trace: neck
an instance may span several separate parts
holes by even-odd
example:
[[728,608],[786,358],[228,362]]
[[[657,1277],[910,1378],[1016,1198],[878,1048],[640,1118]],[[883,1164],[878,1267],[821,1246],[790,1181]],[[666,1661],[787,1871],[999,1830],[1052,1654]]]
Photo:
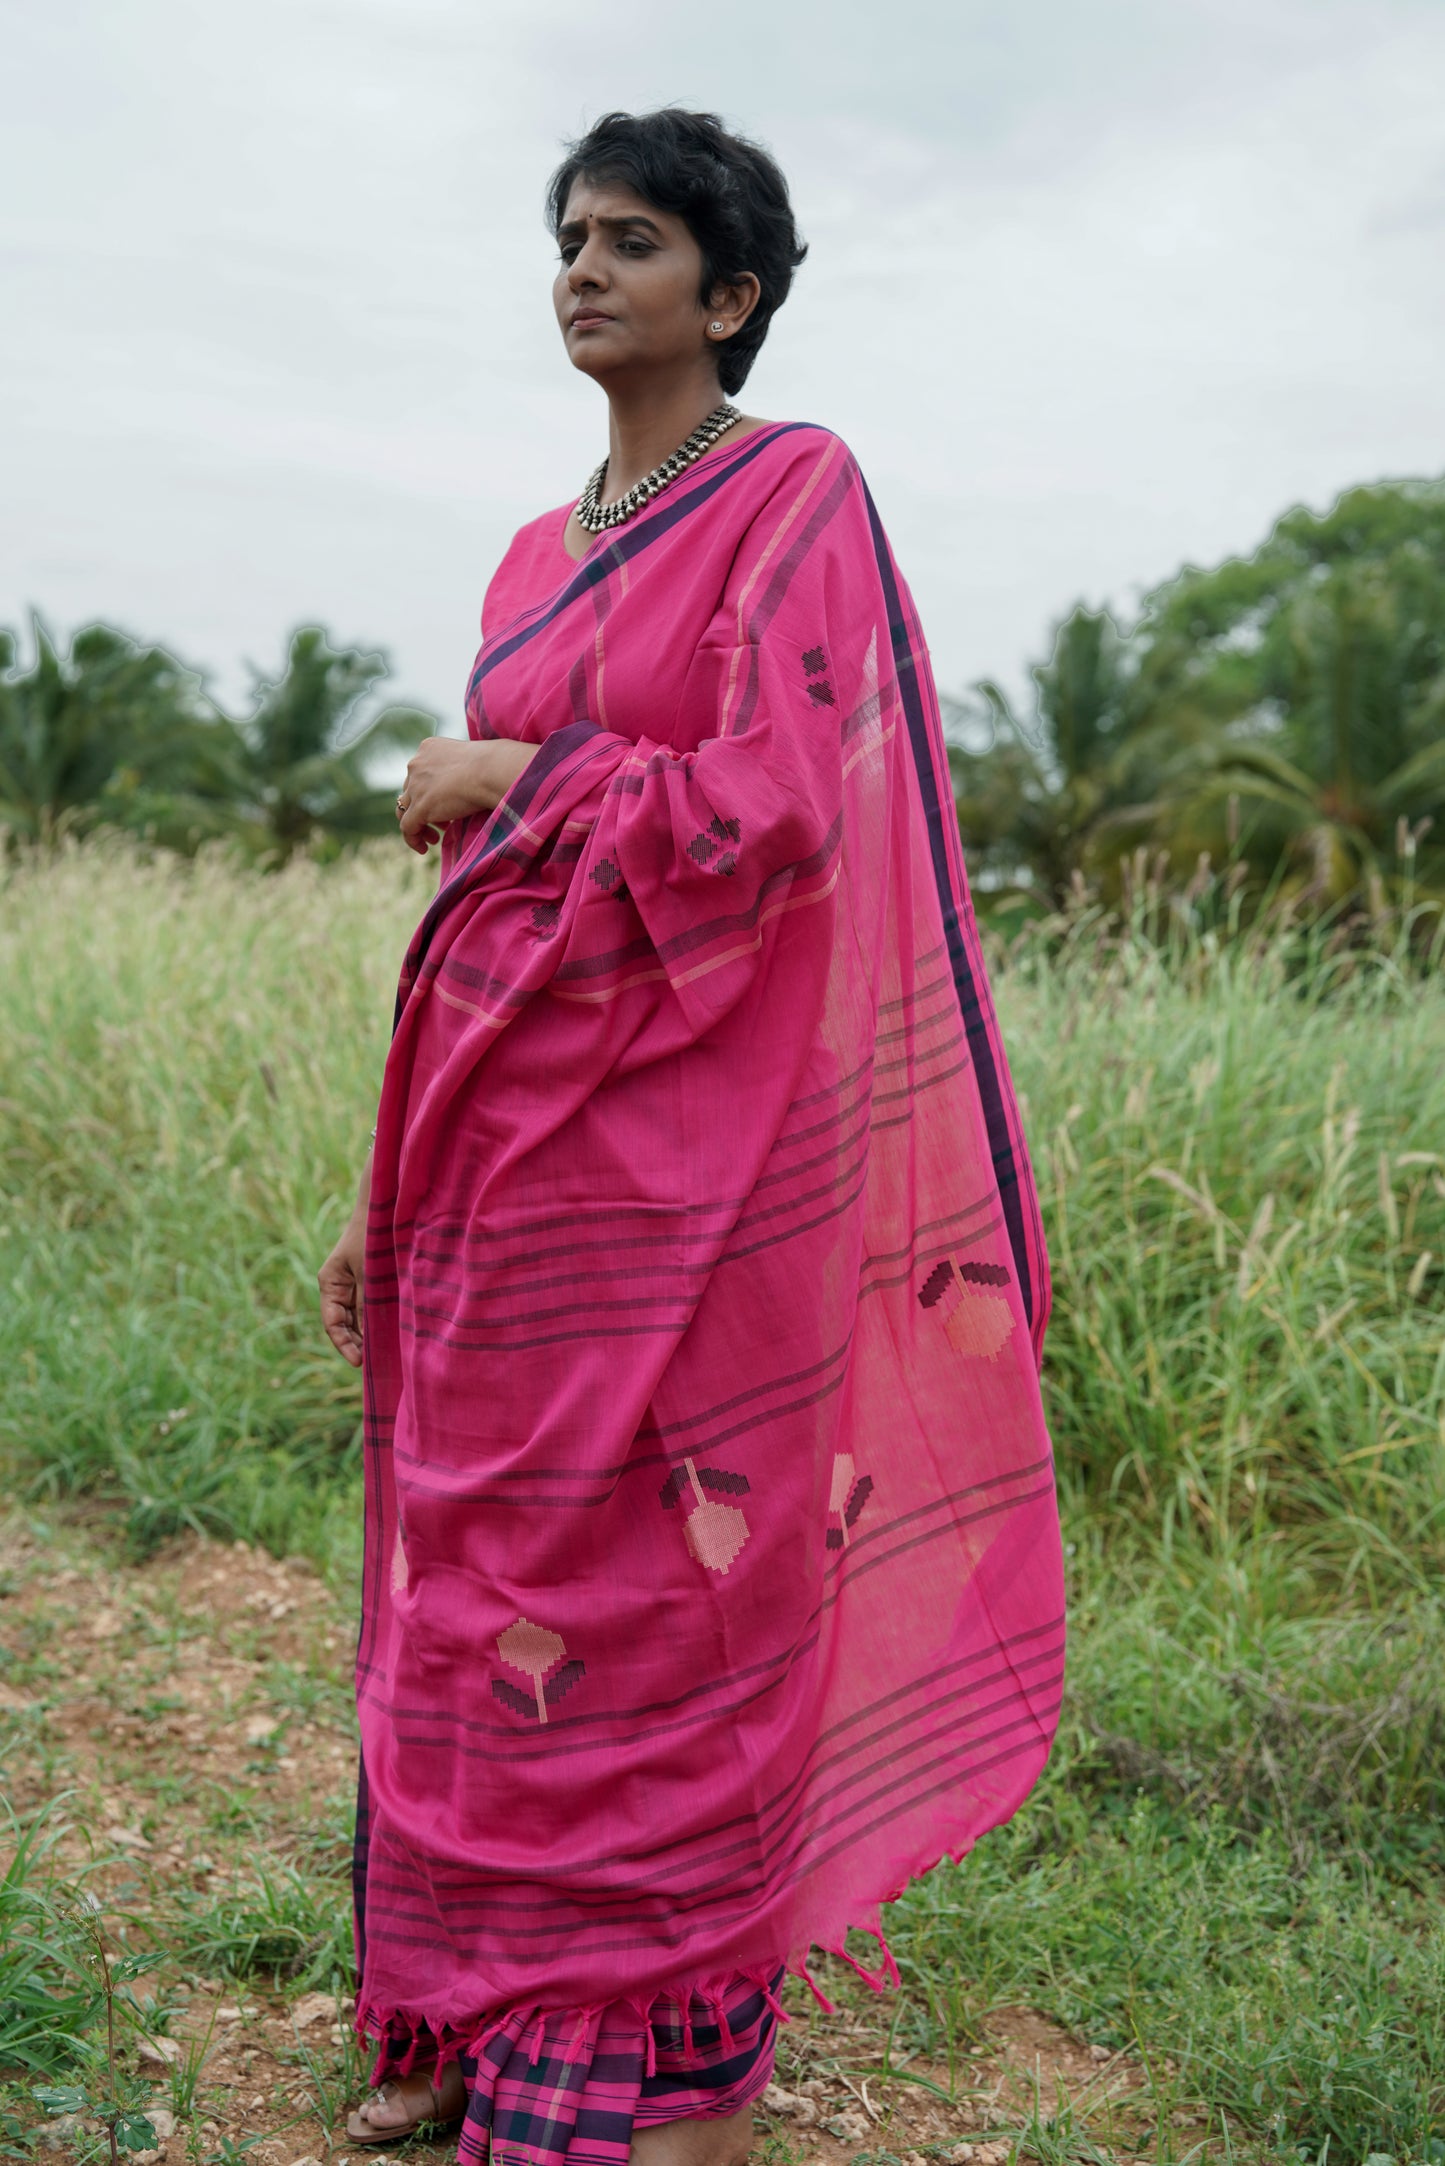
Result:
[[657,382],[608,386],[610,412],[608,466],[603,498],[612,503],[677,449],[725,398],[715,370],[707,369],[660,387]]

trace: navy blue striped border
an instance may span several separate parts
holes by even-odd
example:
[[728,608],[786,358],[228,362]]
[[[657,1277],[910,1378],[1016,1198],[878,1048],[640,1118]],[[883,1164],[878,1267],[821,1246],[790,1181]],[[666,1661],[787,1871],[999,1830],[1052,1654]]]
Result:
[[984,1113],[989,1146],[1029,1330],[1034,1322],[1034,1292],[1019,1186],[1019,1171],[1008,1123],[1004,1095],[986,1017],[968,954],[954,897],[928,719],[917,680],[917,666],[887,541],[871,492],[863,484],[879,575],[884,589],[895,666],[928,832],[931,860],[952,971]]
[[733,477],[782,436],[812,426],[803,422],[770,425],[743,440],[732,457],[686,492],[665,498],[658,509],[636,526],[624,528],[607,548],[590,554],[580,563],[576,574],[540,618],[489,648],[484,646],[469,682],[468,693],[495,667],[515,653],[583,595],[610,577],[621,562],[630,561],[706,502]]

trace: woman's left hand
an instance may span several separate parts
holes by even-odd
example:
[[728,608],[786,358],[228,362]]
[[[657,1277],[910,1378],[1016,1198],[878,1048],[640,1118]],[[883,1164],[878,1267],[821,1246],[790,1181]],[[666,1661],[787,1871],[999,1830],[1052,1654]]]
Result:
[[396,806],[402,834],[410,848],[423,856],[440,838],[442,828],[475,812],[493,810],[527,766],[538,748],[534,744],[503,738],[475,741],[432,736],[424,740],[410,760]]

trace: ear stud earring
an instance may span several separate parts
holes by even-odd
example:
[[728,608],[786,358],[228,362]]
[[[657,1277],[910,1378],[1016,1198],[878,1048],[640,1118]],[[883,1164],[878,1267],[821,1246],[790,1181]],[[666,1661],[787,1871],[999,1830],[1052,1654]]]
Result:
[[718,335],[724,333],[725,325],[720,321],[713,321],[708,327],[710,332],[714,335]]

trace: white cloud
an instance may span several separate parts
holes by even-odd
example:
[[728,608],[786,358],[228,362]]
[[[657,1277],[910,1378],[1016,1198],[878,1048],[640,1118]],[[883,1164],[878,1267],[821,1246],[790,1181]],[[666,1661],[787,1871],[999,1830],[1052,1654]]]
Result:
[[0,455],[8,507],[0,537],[0,620],[33,601],[62,625],[105,613],[234,675],[241,655],[271,661],[290,622],[320,616],[340,635],[390,644],[403,687],[456,714],[486,574],[518,522],[579,488],[603,435],[595,390],[567,371],[549,314],[550,253],[538,206],[559,137],[611,103],[710,102],[772,143],[788,169],[813,252],[748,391],[754,408],[837,425],[858,450],[917,594],[944,683],[1017,672],[1076,594],[1123,597],[1192,557],[1249,546],[1283,506],[1380,473],[1437,469],[1441,336],[1438,229],[1445,212],[1436,90],[1445,68],[1445,16],[1428,0],[1106,0],[1094,4],[745,5],[718,26],[659,0],[595,9],[576,0],[130,0],[123,11],[82,0],[44,14],[15,0],[0,11],[11,86],[0,207],[9,339],[0,360]]

